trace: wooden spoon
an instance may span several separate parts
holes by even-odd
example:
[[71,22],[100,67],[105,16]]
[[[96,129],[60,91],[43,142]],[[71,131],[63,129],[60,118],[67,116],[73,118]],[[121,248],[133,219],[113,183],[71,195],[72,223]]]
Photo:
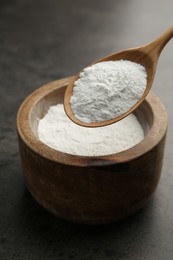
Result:
[[75,123],[82,126],[91,127],[98,127],[108,125],[116,122],[122,119],[134,111],[141,103],[145,98],[150,90],[154,79],[157,64],[160,54],[164,47],[167,43],[173,36],[173,26],[172,26],[164,32],[161,36],[152,42],[147,45],[125,50],[105,57],[91,64],[92,65],[96,63],[106,61],[125,60],[129,60],[140,64],[144,66],[146,70],[147,74],[147,82],[146,89],[143,95],[139,101],[129,110],[123,114],[119,116],[109,120],[98,122],[85,123],[76,118],[71,108],[70,101],[71,97],[73,94],[73,87],[74,83],[79,77],[79,73],[73,77],[66,89],[64,100],[64,106],[66,113],[71,120]]

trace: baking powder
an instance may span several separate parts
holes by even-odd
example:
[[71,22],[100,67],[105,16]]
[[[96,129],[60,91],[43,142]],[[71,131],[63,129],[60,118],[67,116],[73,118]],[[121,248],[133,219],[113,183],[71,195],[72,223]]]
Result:
[[127,149],[135,145],[141,141],[144,137],[143,129],[135,116],[131,114],[117,123],[103,127],[97,128],[82,127],[74,123],[69,119],[64,111],[63,103],[50,107],[46,115],[39,121],[38,128],[38,135],[40,140],[47,145],[59,151],[71,154],[85,156],[97,156],[113,154]]
[[144,67],[140,64],[126,60],[120,60],[118,61],[114,61],[100,62],[84,69],[80,74],[79,79],[75,81],[73,90],[73,94],[70,101],[72,110],[75,115],[80,121],[88,123],[91,122],[99,122],[115,118],[123,114],[133,107],[139,100],[143,95],[146,88],[147,79],[147,75]]

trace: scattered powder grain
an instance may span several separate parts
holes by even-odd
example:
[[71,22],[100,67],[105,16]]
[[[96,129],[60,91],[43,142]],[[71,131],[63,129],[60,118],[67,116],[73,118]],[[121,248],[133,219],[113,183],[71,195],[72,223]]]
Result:
[[46,115],[39,121],[38,130],[38,135],[40,140],[49,146],[59,151],[71,154],[86,156],[93,156],[106,155],[116,153],[127,149],[133,146],[141,141],[144,137],[143,129],[135,116],[131,114],[117,123],[110,125],[98,128],[92,128],[82,127],[74,123],[69,119],[65,113],[63,104],[58,104],[58,105],[50,107]]
[[115,61],[100,62],[84,69],[80,74],[79,79],[75,81],[73,90],[73,94],[70,101],[72,110],[75,115],[80,121],[88,123],[91,122],[99,122],[107,120],[112,119],[125,113],[137,103],[142,96],[146,88],[147,76],[145,68],[140,64],[126,60],[121,60]]

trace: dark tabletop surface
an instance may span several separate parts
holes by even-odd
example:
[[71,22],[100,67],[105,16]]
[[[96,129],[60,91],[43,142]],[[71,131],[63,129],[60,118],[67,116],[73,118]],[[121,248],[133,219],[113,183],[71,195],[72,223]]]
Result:
[[173,40],[166,46],[160,58],[156,76],[152,90],[160,97],[167,109],[169,117],[169,127],[162,174],[160,182],[153,196],[148,204],[134,215],[118,222],[107,226],[91,227],[68,223],[53,216],[36,203],[26,188],[21,169],[16,132],[16,113],[21,103],[25,97],[40,86],[51,81],[72,75],[93,61],[103,56],[123,49],[148,43],[158,36],[173,23],[173,1],[167,0],[147,0],[143,1],[135,0],[109,0],[103,1],[92,0],[0,0],[0,259],[5,260],[49,260],[57,259],[64,260],[68,259],[93,260],[121,259],[126,260],[173,260],[173,162],[172,154],[173,146]]

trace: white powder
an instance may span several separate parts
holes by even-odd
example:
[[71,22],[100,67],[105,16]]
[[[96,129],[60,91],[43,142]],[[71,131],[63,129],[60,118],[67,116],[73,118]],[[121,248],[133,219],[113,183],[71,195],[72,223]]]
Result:
[[38,130],[38,135],[40,140],[49,146],[59,151],[71,154],[89,156],[93,156],[106,155],[116,153],[127,149],[133,146],[141,141],[144,137],[143,129],[138,121],[135,116],[131,114],[125,118],[115,124],[110,125],[98,128],[92,128],[82,127],[72,122],[67,116],[64,111],[63,103],[58,105],[50,107],[47,114],[39,121]]
[[126,60],[121,60],[115,61],[100,62],[84,69],[80,74],[79,79],[75,81],[73,90],[73,94],[70,101],[72,110],[75,115],[80,121],[88,123],[91,122],[99,122],[115,118],[125,113],[136,104],[143,95],[146,88],[147,79],[147,75],[144,67],[140,64]]

